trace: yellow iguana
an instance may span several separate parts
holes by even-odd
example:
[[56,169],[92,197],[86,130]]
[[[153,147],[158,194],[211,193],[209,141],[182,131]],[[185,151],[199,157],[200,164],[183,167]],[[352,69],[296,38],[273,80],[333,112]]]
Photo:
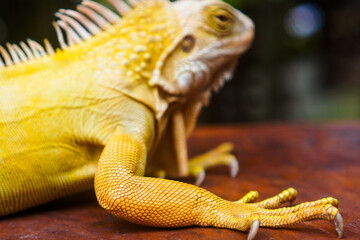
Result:
[[231,153],[231,145],[226,144],[206,154],[188,161],[186,145],[186,139],[193,130],[200,109],[207,103],[212,91],[220,86],[231,77],[238,56],[250,46],[254,33],[253,23],[248,17],[220,0],[182,0],[172,3],[165,0],[109,0],[119,15],[94,1],[84,1],[76,10],[61,10],[56,14],[59,19],[54,24],[61,48],[55,51],[45,39],[45,48],[30,39],[27,43],[9,44],[0,48],[0,215],[4,216],[75,193],[95,187],[96,196],[101,206],[113,214],[129,221],[150,226],[175,227],[195,225],[234,229],[242,231],[250,230],[249,239],[254,238],[260,226],[277,228],[290,226],[303,221],[315,219],[334,220],[340,237],[343,231],[343,221],[337,207],[338,201],[332,197],[291,207],[275,209],[283,203],[293,201],[298,193],[291,188],[274,197],[258,203],[253,203],[259,194],[253,191],[237,202],[227,201],[199,187],[181,182],[144,176],[198,176],[198,184],[203,180],[205,167],[222,164],[229,165],[234,176],[237,171],[237,161]]

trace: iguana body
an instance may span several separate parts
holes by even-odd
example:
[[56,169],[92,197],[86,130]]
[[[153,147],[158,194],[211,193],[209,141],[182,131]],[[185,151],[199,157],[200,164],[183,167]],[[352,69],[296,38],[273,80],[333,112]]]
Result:
[[[342,221],[337,209],[337,200],[330,198],[280,210],[268,210],[296,197],[296,190],[289,189],[271,199],[255,204],[248,204],[257,198],[257,192],[252,192],[237,202],[226,201],[201,188],[180,182],[143,176],[166,172],[167,176],[178,176],[197,175],[207,165],[217,163],[234,164],[230,146],[224,145],[215,151],[191,161],[189,168],[186,150],[186,138],[192,131],[199,111],[209,98],[210,92],[230,76],[238,56],[248,48],[253,36],[253,23],[245,16],[219,0],[191,0],[172,3],[162,0],[129,1],[134,10],[120,0],[110,0],[121,15],[122,19],[105,8],[87,0],[77,9],[81,12],[63,11],[57,15],[62,19],[55,24],[62,49],[54,52],[46,41],[47,54],[36,42],[30,41],[28,45],[21,44],[22,50],[15,45],[7,45],[8,49],[0,48],[3,59],[0,63],[0,215],[7,215],[71,194],[92,188],[95,180],[95,191],[100,205],[115,215],[133,222],[152,226],[173,227],[194,225],[230,228],[244,231],[253,226],[249,238],[253,238],[259,226],[281,227],[316,218],[335,219],[341,236]],[[68,41],[63,40],[65,30]]]

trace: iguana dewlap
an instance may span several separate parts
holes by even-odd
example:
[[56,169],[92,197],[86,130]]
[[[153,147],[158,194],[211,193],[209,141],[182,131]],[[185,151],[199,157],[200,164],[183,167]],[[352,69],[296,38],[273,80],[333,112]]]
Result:
[[49,42],[45,40],[45,48],[30,39],[27,43],[9,44],[0,50],[0,216],[11,214],[71,194],[95,187],[96,196],[101,206],[117,216],[136,223],[152,226],[177,227],[194,225],[227,228],[245,231],[251,228],[249,239],[254,239],[259,226],[270,227],[286,227],[306,220],[319,219],[335,220],[340,237],[343,231],[343,222],[337,207],[337,199],[328,198],[287,208],[273,209],[296,198],[297,192],[291,188],[270,199],[254,204],[258,192],[251,192],[239,201],[233,202],[227,201],[199,187],[180,182],[146,176],[154,175],[179,176],[202,176],[206,167],[219,164],[232,165],[232,175],[236,174],[236,161],[231,153],[231,145],[226,144],[204,155],[188,161],[186,145],[186,139],[193,130],[199,111],[208,101],[212,90],[216,90],[231,77],[237,58],[251,45],[255,27],[250,19],[237,10],[219,0],[183,0],[171,3],[165,0],[109,0],[118,14],[93,1],[84,1],[76,10],[61,10],[56,14],[59,20],[54,23],[61,48],[54,51]]

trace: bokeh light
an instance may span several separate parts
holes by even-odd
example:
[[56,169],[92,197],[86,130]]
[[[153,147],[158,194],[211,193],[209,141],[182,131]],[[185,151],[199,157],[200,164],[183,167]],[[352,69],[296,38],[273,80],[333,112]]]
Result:
[[323,12],[319,6],[313,3],[305,3],[307,4],[302,4],[294,7],[290,9],[285,20],[285,28],[289,35],[300,38],[308,38],[319,32],[323,26],[324,22],[324,16]]

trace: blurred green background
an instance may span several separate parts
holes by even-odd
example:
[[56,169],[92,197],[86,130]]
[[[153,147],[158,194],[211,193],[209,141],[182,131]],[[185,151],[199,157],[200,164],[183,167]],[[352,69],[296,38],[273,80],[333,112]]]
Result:
[[[229,0],[227,1],[251,17],[256,25],[256,39],[251,49],[241,58],[233,80],[222,89],[219,94],[213,96],[210,106],[204,109],[200,118],[200,123],[270,122],[303,122],[326,121],[351,121],[360,119],[360,0],[334,0],[312,1],[278,0]],[[49,38],[53,44],[57,42],[51,23],[54,18],[54,12],[61,8],[74,8],[81,0],[1,0],[0,5],[0,45],[9,42],[18,42],[29,37],[41,42],[44,37]]]

